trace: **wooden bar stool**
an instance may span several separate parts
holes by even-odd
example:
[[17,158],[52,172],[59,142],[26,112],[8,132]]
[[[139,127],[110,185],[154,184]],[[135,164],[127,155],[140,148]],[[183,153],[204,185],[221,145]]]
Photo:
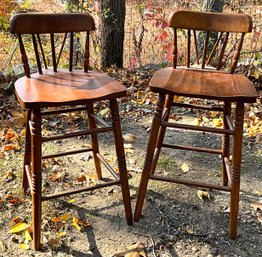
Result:
[[[93,71],[89,71],[89,33],[95,29],[94,19],[88,14],[17,14],[12,17],[10,27],[11,33],[16,34],[19,41],[23,64],[26,76],[17,80],[15,84],[16,95],[20,103],[27,111],[26,137],[23,176],[23,188],[26,193],[29,189],[32,196],[32,218],[34,246],[35,250],[40,250],[42,202],[54,198],[114,185],[120,184],[121,186],[126,218],[128,225],[132,225],[132,215],[129,189],[126,165],[117,99],[126,95],[126,88],[112,78],[103,73]],[[101,167],[101,161],[115,179],[108,182],[100,183],[94,186],[84,187],[64,192],[47,195],[42,195],[42,168],[41,163],[42,159],[57,157],[69,154],[75,154],[89,151],[93,152],[96,171],[98,179],[102,180]],[[41,132],[41,121],[43,116],[71,112],[76,111],[87,111],[89,128],[68,133],[49,136],[43,136]],[[85,135],[90,135],[92,144],[91,148],[77,150],[42,156],[42,143],[54,140],[64,139]],[[99,152],[98,133],[113,132],[118,162],[119,173],[116,172]],[[108,100],[112,118],[112,125],[103,120],[94,113],[93,103],[102,100]],[[32,40],[38,73],[30,74],[30,68],[24,44],[28,45],[29,39]],[[75,49],[80,53],[83,48],[83,58],[78,57],[83,63],[83,71],[72,69],[76,59]],[[68,53],[68,70],[58,68],[59,62]],[[51,52],[50,61],[44,51]],[[62,42],[57,52],[59,40]],[[48,68],[50,62],[53,68]],[[52,109],[48,107],[62,107]]]
[[[245,33],[250,32],[252,28],[252,21],[249,16],[240,14],[207,13],[181,10],[177,10],[171,14],[168,25],[174,29],[173,67],[163,68],[155,73],[150,84],[151,91],[159,94],[148,143],[146,156],[137,201],[134,219],[138,221],[140,217],[149,179],[183,184],[193,186],[215,189],[230,192],[231,199],[230,212],[230,237],[235,240],[237,233],[237,224],[240,183],[240,173],[243,129],[244,103],[252,103],[256,101],[257,93],[251,82],[246,77],[234,73],[240,53]],[[155,175],[155,171],[159,156],[162,147],[185,150],[218,154],[222,156],[222,174],[223,180],[221,186],[197,181],[191,181]],[[172,145],[164,142],[165,133],[167,128],[174,128],[222,134],[222,149],[211,149],[182,145]],[[197,126],[172,122],[169,121],[169,116],[173,106],[194,109],[202,109],[208,111],[220,111],[223,115],[223,128]],[[177,102],[174,101],[174,96],[180,96],[192,98],[218,100],[223,103],[222,107],[208,106]],[[227,44],[232,34],[237,44],[229,46],[234,54],[226,52]],[[233,137],[232,156],[232,165],[229,160],[230,152],[230,137]],[[203,39],[203,49],[201,56],[199,49],[201,45],[198,41],[197,35]],[[231,57],[231,65],[227,66],[225,61]],[[186,45],[185,55],[181,54],[183,45]],[[179,66],[180,60],[185,60],[185,66]],[[186,36],[186,44],[181,40],[180,36]],[[214,31],[216,40],[209,40]],[[236,103],[233,114],[232,103]]]

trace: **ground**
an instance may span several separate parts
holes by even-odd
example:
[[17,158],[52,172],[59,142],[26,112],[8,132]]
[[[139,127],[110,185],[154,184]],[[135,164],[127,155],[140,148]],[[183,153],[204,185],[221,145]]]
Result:
[[[255,257],[262,256],[262,229],[261,214],[262,182],[262,163],[261,144],[245,138],[243,146],[243,155],[238,234],[237,240],[231,240],[228,235],[229,209],[229,194],[211,190],[207,190],[210,199],[206,198],[200,199],[197,193],[200,188],[190,188],[185,186],[155,181],[150,181],[141,219],[132,226],[126,224],[120,188],[116,186],[95,191],[62,198],[43,203],[42,246],[42,250],[38,252],[32,250],[31,242],[25,234],[25,230],[18,233],[9,233],[12,226],[17,223],[24,222],[30,225],[30,196],[23,196],[20,188],[21,178],[22,149],[5,151],[0,159],[1,170],[0,205],[1,219],[0,256],[75,256],[79,257],[84,256],[106,257],[117,256],[140,256],[138,255],[125,255],[128,247],[137,242],[141,242],[143,250],[140,255],[168,257],[173,256],[208,257],[250,256]],[[153,111],[152,106],[136,109],[125,103],[120,103],[123,133],[125,140],[126,159],[130,178],[130,189],[132,200],[132,206],[134,211],[143,164]],[[163,149],[156,172],[166,176],[178,176],[182,178],[191,178],[201,181],[210,181],[221,184],[221,157],[191,152],[186,154],[182,151],[168,150]],[[94,170],[91,165],[93,159],[92,154],[80,154],[70,157],[56,158],[50,161],[45,161],[44,190],[57,191],[62,188],[73,187],[90,183],[98,183],[91,174]],[[166,142],[174,142],[178,140],[184,144],[190,143],[194,145],[217,147],[220,143],[220,138],[204,133],[189,133],[183,130],[167,130]],[[44,133],[48,133],[56,128],[60,130],[85,126],[78,116],[73,118],[73,123],[56,120],[52,123],[44,122]],[[112,136],[108,134],[101,136],[100,149],[112,166],[116,166]],[[72,149],[89,144],[88,138],[83,137],[72,140],[66,140]],[[52,152],[60,148],[69,148],[59,140],[44,147],[44,152]],[[194,122],[193,114],[182,110],[174,118],[179,120],[181,116],[186,116],[188,122]],[[79,218],[78,223],[80,231],[73,225],[75,218]],[[101,114],[106,118],[107,112]],[[135,119],[135,112],[139,113]],[[105,177],[109,176],[105,170]]]

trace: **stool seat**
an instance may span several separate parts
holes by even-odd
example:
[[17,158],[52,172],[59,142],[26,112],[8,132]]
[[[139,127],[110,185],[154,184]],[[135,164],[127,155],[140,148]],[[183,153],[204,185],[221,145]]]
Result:
[[91,100],[93,101],[106,99],[110,99],[126,96],[126,88],[121,84],[109,76],[103,73],[92,71],[87,72],[79,71],[75,71],[71,72],[66,70],[61,69],[56,72],[48,69],[43,71],[43,74],[36,73],[32,74],[30,78],[22,77],[15,82],[15,86],[16,94],[21,105],[26,108],[35,107],[42,107],[44,102],[47,107],[63,104],[84,104]]
[[210,70],[189,69],[181,67],[174,68],[170,67],[158,70],[154,75],[150,83],[150,88],[152,92],[159,93],[175,94],[184,96],[201,98],[206,99],[227,100],[232,102],[237,101],[243,101],[247,103],[252,103],[256,101],[257,93],[251,82],[244,76],[240,74],[233,74]]

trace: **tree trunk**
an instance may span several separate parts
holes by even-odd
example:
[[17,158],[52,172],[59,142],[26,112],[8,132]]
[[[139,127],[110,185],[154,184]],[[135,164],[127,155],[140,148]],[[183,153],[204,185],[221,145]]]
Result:
[[204,0],[203,3],[202,7],[202,11],[209,12],[223,12],[224,2],[224,0]]
[[[224,0],[204,0],[201,8],[203,12],[223,12],[224,2]],[[215,32],[211,32],[210,35],[208,47],[208,52],[209,54],[213,47],[217,39],[218,35],[219,34]],[[200,52],[200,56],[202,56],[202,52],[204,47],[205,36],[203,36],[203,33],[199,33],[198,36],[198,48]]]
[[123,67],[123,52],[124,34],[125,12],[126,12],[125,5],[125,0],[101,0],[102,21],[101,28],[101,68],[110,67],[111,65],[115,65],[118,67]]

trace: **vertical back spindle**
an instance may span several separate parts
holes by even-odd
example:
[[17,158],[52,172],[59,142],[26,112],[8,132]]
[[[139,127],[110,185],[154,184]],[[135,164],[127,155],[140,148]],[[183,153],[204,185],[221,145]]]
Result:
[[206,37],[203,53],[202,60],[202,64],[201,66],[203,70],[205,67],[206,60],[206,56],[208,48],[209,41],[210,31],[207,31],[206,33]]
[[222,62],[224,55],[224,54],[228,40],[229,34],[229,32],[226,32],[225,38],[224,38],[222,47],[220,53],[218,61],[217,68],[215,69],[220,70],[222,66]]
[[85,48],[84,57],[84,72],[88,72],[89,66],[90,52],[89,48],[90,50],[90,40],[89,35],[90,37],[90,33],[91,32],[87,31],[86,36]]
[[172,58],[173,68],[176,68],[177,66],[177,57],[178,59],[177,54],[177,30],[178,29],[174,28],[174,44]]
[[239,57],[240,57],[240,52],[242,47],[245,34],[246,33],[242,33],[241,36],[241,37],[238,43],[236,51],[233,56],[231,67],[230,73],[233,74],[235,71]]
[[32,35],[32,39],[35,53],[37,65],[39,74],[43,74],[42,69],[40,58],[38,50],[38,47],[35,35],[33,33]]
[[192,30],[188,29],[187,34],[187,48],[186,61],[186,65],[189,69],[190,65],[190,58],[191,42],[191,31]]
[[69,71],[72,71],[73,69],[73,59],[74,43],[74,35],[72,31],[70,34],[70,49],[69,64]]
[[42,56],[45,69],[47,69],[47,64],[44,52],[42,44],[41,39],[39,34],[37,34],[37,37],[41,52]]
[[55,50],[54,35],[55,34],[51,33],[50,36],[51,43],[52,55],[53,68],[54,72],[57,72],[56,56]]
[[63,50],[65,43],[65,42],[67,38],[68,33],[65,33],[62,44],[60,50],[57,61],[57,65],[58,67],[59,63]]
[[209,57],[206,63],[206,65],[209,65],[210,61],[211,61],[216,50],[219,42],[220,42],[221,38],[222,38],[223,32],[221,32],[212,49],[210,55],[209,53]]
[[25,49],[23,42],[22,37],[19,33],[18,35],[19,45],[20,47],[21,57],[25,73],[28,78],[30,78],[30,68],[28,63],[28,59],[26,54]]
[[195,49],[196,57],[196,62],[198,66],[199,64],[199,59],[198,48],[197,41],[196,30],[193,30],[194,40]]

